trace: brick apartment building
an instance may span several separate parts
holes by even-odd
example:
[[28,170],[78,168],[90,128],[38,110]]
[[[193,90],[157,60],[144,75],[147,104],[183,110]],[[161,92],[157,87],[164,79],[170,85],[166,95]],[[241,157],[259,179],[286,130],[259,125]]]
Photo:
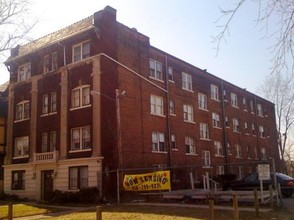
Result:
[[148,37],[116,21],[116,10],[108,6],[91,16],[60,30],[12,50],[10,58],[5,62],[10,71],[10,78],[8,105],[7,150],[4,169],[4,191],[37,200],[44,200],[48,191],[55,189],[66,191],[75,191],[84,187],[96,186],[102,191],[106,187],[117,186],[111,171],[118,169],[152,168],[157,169],[171,169],[174,187],[188,182],[190,171],[196,180],[201,180],[201,175],[207,172],[212,176],[228,173],[234,173],[240,177],[256,168],[256,163],[272,157],[279,161],[275,120],[274,104],[185,62],[150,45]]

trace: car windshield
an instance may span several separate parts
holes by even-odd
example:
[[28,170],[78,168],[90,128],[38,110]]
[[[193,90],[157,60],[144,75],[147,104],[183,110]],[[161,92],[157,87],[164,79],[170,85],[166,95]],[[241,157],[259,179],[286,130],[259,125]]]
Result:
[[293,178],[287,175],[280,173],[278,173],[276,174],[278,178],[285,180],[292,180]]

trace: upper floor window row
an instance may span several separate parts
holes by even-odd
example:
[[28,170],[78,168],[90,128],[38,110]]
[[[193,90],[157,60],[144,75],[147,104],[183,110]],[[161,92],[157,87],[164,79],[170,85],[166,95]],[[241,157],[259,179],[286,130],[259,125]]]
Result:
[[[58,65],[58,56],[57,52],[54,52],[50,55],[48,54],[44,56],[43,65],[43,73],[47,73],[56,69],[57,69]],[[51,59],[51,63],[50,61]]]
[[18,72],[17,81],[19,82],[29,80],[27,79],[31,78],[31,63],[29,62],[24,64],[20,66],[19,65]]
[[72,62],[76,62],[87,58],[90,57],[90,43],[91,42],[88,41],[84,42],[77,44],[72,47]]

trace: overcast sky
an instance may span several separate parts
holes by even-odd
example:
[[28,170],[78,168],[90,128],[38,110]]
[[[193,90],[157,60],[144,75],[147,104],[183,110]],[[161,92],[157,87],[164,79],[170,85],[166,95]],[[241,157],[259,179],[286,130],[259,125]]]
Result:
[[[237,0],[122,0],[85,0],[81,1],[65,0],[35,0],[33,11],[35,15],[40,17],[40,21],[36,28],[32,32],[31,36],[35,39],[60,29],[91,15],[109,5],[117,10],[117,20],[130,28],[135,28],[143,34],[148,36],[152,45],[197,67],[205,69],[210,73],[249,91],[255,92],[265,78],[269,73],[271,54],[269,48],[272,44],[270,40],[264,37],[264,33],[261,26],[256,25],[258,6],[250,1],[237,14],[230,27],[230,36],[227,35],[226,42],[221,45],[220,51],[217,57],[215,49],[216,44],[212,42],[212,36],[216,35],[222,30],[218,26],[224,23],[225,20],[216,21],[220,18],[220,7],[225,8],[233,7]],[[6,70],[2,67],[0,77],[0,83],[7,81],[9,76]]]

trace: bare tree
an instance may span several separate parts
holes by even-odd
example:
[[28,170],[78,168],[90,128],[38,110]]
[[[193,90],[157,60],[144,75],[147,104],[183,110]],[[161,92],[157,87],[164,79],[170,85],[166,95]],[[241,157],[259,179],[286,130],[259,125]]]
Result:
[[289,138],[293,134],[294,116],[294,79],[293,75],[281,74],[272,74],[268,76],[261,87],[262,92],[264,97],[274,103],[276,108],[275,110],[276,116],[277,127],[278,137],[278,145],[280,153],[281,159],[284,161],[290,159],[293,144]]
[[18,44],[23,40],[28,40],[28,34],[37,23],[37,19],[31,17],[32,13],[31,12],[31,0],[0,0],[0,53],[2,56],[4,52],[14,47]]
[[[229,27],[232,20],[236,17],[242,6],[246,3],[256,4],[257,12],[256,18],[250,18],[256,20],[257,24],[262,26],[264,33],[264,37],[274,38],[274,45],[269,45],[273,55],[272,60],[272,73],[289,72],[294,73],[294,53],[293,49],[294,45],[294,0],[237,0],[237,4],[229,9],[220,9],[221,13],[221,17],[217,22],[221,30],[218,35],[214,36],[214,41],[216,44],[216,50],[218,54],[221,44],[226,40],[226,36],[230,36]],[[221,24],[219,23],[224,22]]]

